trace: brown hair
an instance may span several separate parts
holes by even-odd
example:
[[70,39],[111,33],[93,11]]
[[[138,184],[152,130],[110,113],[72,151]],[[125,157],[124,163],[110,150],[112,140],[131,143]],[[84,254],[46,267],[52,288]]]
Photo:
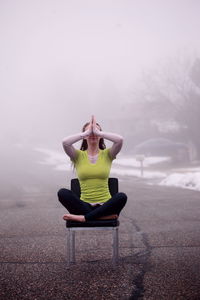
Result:
[[[86,151],[88,147],[87,143],[87,140],[85,139],[83,139],[80,149],[81,150],[85,151],[85,149]],[[106,146],[104,142],[104,139],[102,138],[100,138],[99,143],[99,148],[102,150],[106,148]],[[83,132],[84,132],[86,127],[91,123],[88,122],[83,126],[82,131]],[[97,123],[95,123],[99,126],[100,130],[101,131],[102,131],[101,126]]]

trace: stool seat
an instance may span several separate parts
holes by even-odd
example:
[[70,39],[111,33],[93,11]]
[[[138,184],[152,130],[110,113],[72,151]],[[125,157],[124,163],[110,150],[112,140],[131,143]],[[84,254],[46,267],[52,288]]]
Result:
[[119,226],[120,223],[118,219],[110,219],[106,220],[97,220],[82,222],[67,220],[66,222],[66,226],[67,228],[76,227],[115,227]]

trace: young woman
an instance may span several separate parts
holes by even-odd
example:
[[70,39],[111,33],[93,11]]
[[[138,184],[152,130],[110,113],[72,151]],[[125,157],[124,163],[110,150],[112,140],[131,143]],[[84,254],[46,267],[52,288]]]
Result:
[[[63,148],[72,161],[76,169],[80,184],[81,192],[80,200],[71,190],[63,188],[58,191],[58,199],[69,212],[70,213],[63,216],[63,220],[70,220],[82,222],[99,219],[112,219],[118,217],[127,200],[126,194],[122,193],[118,193],[111,197],[108,185],[108,180],[112,162],[121,149],[123,143],[123,139],[120,135],[103,131],[98,123],[97,124],[93,115],[91,121],[85,124],[81,133],[66,137],[63,141]],[[114,143],[112,147],[107,149],[104,143],[104,138]],[[75,149],[73,144],[80,140],[83,140],[80,150]]]

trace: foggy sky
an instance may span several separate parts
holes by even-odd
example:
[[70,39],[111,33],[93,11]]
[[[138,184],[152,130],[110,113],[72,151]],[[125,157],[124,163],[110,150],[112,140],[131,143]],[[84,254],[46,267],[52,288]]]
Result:
[[[196,0],[175,0],[165,1],[153,0],[149,1],[139,0],[135,1],[83,0],[0,0],[0,62],[1,136],[1,140],[7,139],[16,142],[25,142],[32,139],[39,142],[51,139],[58,143],[66,135],[77,132],[93,113],[101,124],[111,116],[120,117],[124,105],[131,100],[131,90],[133,82],[139,77],[142,71],[155,65],[174,55],[185,54],[191,56],[198,56],[200,52],[200,41],[198,32],[200,27],[200,21],[199,14],[200,2]],[[108,129],[112,130],[111,123]]]

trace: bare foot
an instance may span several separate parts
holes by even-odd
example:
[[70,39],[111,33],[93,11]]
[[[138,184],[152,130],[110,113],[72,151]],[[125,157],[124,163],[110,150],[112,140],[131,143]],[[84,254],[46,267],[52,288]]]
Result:
[[67,214],[66,213],[63,217],[64,220],[69,220],[81,222],[85,222],[85,217],[82,215]]
[[103,216],[97,219],[105,220],[116,219],[118,218],[118,215],[116,214],[111,214],[113,215]]

